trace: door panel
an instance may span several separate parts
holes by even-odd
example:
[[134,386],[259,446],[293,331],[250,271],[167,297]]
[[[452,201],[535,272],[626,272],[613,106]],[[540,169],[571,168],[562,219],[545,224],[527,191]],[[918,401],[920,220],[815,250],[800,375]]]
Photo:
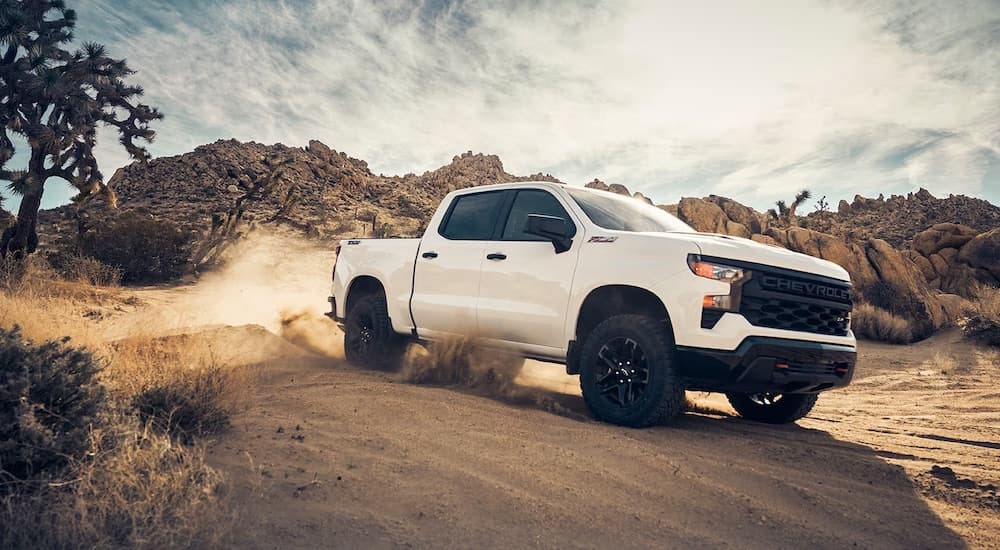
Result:
[[[481,267],[485,254],[486,241],[449,241],[445,239],[433,239],[440,242],[423,243],[417,255],[411,309],[415,324],[421,337],[434,337],[450,334],[464,334],[474,331],[477,324],[476,302],[478,293]],[[422,257],[427,252],[437,253],[436,258]]]
[[514,200],[501,235],[505,240],[498,240],[487,243],[485,253],[503,255],[504,259],[489,260],[484,258],[479,286],[478,319],[479,334],[485,338],[564,350],[567,344],[564,327],[570,293],[580,246],[576,238],[569,251],[557,255],[551,242],[523,233],[528,214],[537,214],[563,217],[573,224],[573,220],[555,196],[544,190],[520,190]]
[[449,335],[474,335],[477,325],[476,303],[478,298],[481,266],[485,259],[487,242],[495,232],[501,209],[508,194],[504,190],[459,195],[454,198],[439,228],[428,228],[422,241],[416,259],[413,289],[410,305],[414,322],[420,337],[439,337]]

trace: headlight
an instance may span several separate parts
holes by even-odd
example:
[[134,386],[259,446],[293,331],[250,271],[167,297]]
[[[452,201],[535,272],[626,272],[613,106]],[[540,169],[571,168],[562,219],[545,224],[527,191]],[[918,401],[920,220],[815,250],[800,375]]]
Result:
[[734,283],[743,279],[745,275],[745,270],[741,268],[702,260],[697,256],[691,254],[688,258],[688,264],[691,270],[695,275],[706,278],[725,282]]

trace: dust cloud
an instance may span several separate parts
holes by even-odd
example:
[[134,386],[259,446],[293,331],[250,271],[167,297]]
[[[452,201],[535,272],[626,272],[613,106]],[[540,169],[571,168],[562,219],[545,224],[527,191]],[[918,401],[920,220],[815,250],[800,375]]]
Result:
[[335,324],[325,316],[308,309],[281,311],[280,321],[281,323],[280,336],[289,342],[316,354],[339,359],[344,359],[343,340]]
[[[455,338],[431,343],[426,346],[410,345],[397,375],[400,381],[413,384],[441,385],[469,390],[473,393],[510,403],[529,406],[566,416],[577,417],[583,416],[564,405],[560,389],[537,383],[551,377],[525,376],[527,361],[517,356],[479,346],[473,338]],[[558,370],[559,366],[547,365]]]
[[115,328],[116,336],[125,337],[140,333],[170,334],[204,330],[221,326],[260,326],[314,352],[341,357],[342,353],[332,342],[338,340],[335,325],[323,316],[330,290],[331,272],[335,256],[331,246],[327,249],[303,238],[272,232],[258,231],[226,252],[224,267],[203,275],[193,284],[170,287],[143,289],[142,296],[149,307]]

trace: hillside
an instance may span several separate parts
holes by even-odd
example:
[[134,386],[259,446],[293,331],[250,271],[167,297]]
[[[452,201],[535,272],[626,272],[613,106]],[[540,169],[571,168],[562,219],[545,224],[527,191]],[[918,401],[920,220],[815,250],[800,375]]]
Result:
[[915,234],[937,224],[946,223],[961,224],[983,232],[1000,226],[1000,208],[984,200],[960,195],[951,195],[946,198],[936,198],[928,190],[921,188],[918,192],[901,195],[893,195],[887,199],[881,195],[876,198],[867,198],[856,195],[852,203],[841,200],[836,211],[815,211],[808,214],[801,223],[805,227],[840,237],[865,239],[876,238],[884,240],[897,248],[908,248]]

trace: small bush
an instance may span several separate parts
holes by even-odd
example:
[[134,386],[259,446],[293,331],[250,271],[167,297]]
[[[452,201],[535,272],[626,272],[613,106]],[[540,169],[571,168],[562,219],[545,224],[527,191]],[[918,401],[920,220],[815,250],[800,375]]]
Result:
[[0,329],[0,495],[19,485],[44,483],[59,477],[70,462],[83,459],[89,450],[89,438],[92,429],[101,425],[101,414],[105,400],[105,390],[96,380],[100,365],[89,352],[67,346],[67,339],[47,342],[36,347],[23,339],[17,327],[12,330]]
[[84,283],[95,286],[108,287],[118,286],[122,281],[122,269],[104,263],[95,258],[77,255],[61,256],[49,255],[49,262],[59,273],[67,281]]
[[176,437],[190,445],[196,437],[220,433],[229,427],[231,417],[239,410],[241,403],[236,397],[241,394],[239,386],[245,382],[236,370],[212,366],[178,373],[177,376],[142,389],[132,398],[132,405],[141,419],[160,431]]
[[976,290],[972,311],[959,320],[958,324],[967,338],[989,345],[1000,347],[1000,288],[990,287],[981,287]]
[[168,437],[144,430],[130,416],[110,419],[107,428],[91,432],[88,461],[73,464],[68,471],[72,479],[62,483],[45,485],[34,491],[20,491],[0,497],[0,548],[173,548],[218,547],[231,524],[226,505],[226,492],[220,473],[206,464],[203,449],[179,446]]
[[856,336],[861,338],[898,344],[913,342],[914,337],[914,331],[912,323],[883,309],[867,304],[859,304],[854,307],[851,317],[851,327]]
[[122,282],[127,284],[164,282],[176,279],[185,273],[189,264],[192,246],[190,237],[171,222],[157,219],[137,212],[126,212],[110,224],[94,230],[82,238],[81,248],[84,254],[120,270]]

